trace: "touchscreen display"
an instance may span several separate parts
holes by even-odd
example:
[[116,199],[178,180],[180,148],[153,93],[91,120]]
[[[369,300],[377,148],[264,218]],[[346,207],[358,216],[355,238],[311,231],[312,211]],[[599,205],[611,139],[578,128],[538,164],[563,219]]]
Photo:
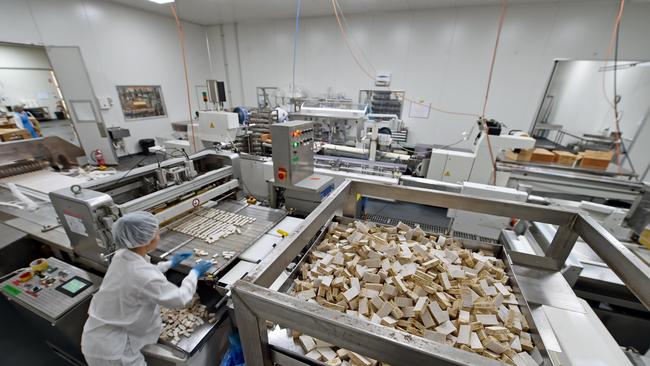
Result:
[[62,286],[62,288],[74,294],[82,290],[88,286],[87,284],[75,278],[69,281]]

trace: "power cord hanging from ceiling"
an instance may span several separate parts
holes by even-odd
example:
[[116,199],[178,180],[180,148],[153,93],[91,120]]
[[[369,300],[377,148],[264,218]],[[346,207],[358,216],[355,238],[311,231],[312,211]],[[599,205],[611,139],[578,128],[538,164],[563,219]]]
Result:
[[[430,104],[426,104],[422,102],[415,101],[405,97],[404,99],[413,103],[419,104],[437,112],[448,114],[474,117],[479,119],[479,123],[483,124],[493,169],[493,184],[496,184],[496,162],[492,148],[485,116],[493,74],[494,67],[502,30],[507,8],[507,0],[501,0],[501,10],[499,19],[496,39],[491,62],[482,114],[478,115],[473,113],[455,112],[434,107]],[[339,28],[349,52],[357,65],[366,76],[374,81],[374,76],[369,72],[365,68],[361,63],[355,54],[350,44],[349,38],[341,20],[343,16],[342,9],[336,0],[331,0],[334,13],[336,17]],[[455,145],[460,142],[456,142],[447,146]],[[469,134],[473,133],[474,126]],[[367,60],[366,61],[372,66],[372,64]]]
[[[337,0],[331,0],[333,8],[341,34],[343,38],[350,54],[359,68],[369,79],[373,81],[375,80],[375,76],[364,67],[352,48],[350,40],[341,20],[344,16],[341,8]],[[429,110],[433,110],[441,113],[454,115],[467,116],[476,118],[481,117],[477,114],[473,113],[458,112],[450,111],[435,107],[428,103],[417,101],[404,97],[404,100],[421,105],[428,108]],[[375,69],[370,60],[365,61],[374,69]]]
[[[608,60],[612,55],[616,46],[618,34],[618,30],[621,22],[624,8],[625,4],[625,0],[620,0],[619,7],[617,13],[608,48],[605,54],[604,67],[603,66],[602,89],[603,95],[609,105],[613,109],[615,108],[615,104],[609,97],[606,88],[606,71],[608,67]],[[614,70],[616,70],[617,65],[614,63]]]
[[[621,116],[619,112],[618,105],[620,103],[620,99],[618,96],[618,85],[617,81],[620,35],[620,27],[622,19],[622,14],[624,7],[625,0],[621,0],[620,12],[621,16],[618,20],[616,27],[616,37],[614,51],[614,75],[613,79],[614,105],[614,112],[617,141],[616,146],[616,159],[619,172],[620,173],[622,169],[622,165],[624,160],[627,160],[633,173],[636,174],[636,171],[630,158],[621,133],[620,124]],[[624,156],[623,160],[621,160],[621,151]]]
[[492,147],[487,120],[485,116],[488,103],[492,79],[500,38],[507,9],[507,0],[501,0],[501,9],[498,26],[494,49],[493,50],[485,96],[480,122],[483,126],[483,129],[485,134],[492,166],[492,173],[493,185],[496,185],[496,161]]
[[[621,133],[620,124],[621,116],[618,109],[618,105],[620,102],[618,95],[617,75],[618,71],[618,58],[620,38],[620,26],[622,21],[622,17],[625,6],[625,0],[620,0],[618,9],[608,49],[605,56],[602,81],[602,91],[605,99],[613,111],[614,115],[614,124],[616,131],[616,141],[615,146],[616,162],[619,173],[622,171],[623,160],[627,160],[633,173],[636,174],[636,171],[630,158]],[[614,94],[612,99],[609,98],[606,88],[606,76],[608,68],[608,61],[614,52],[613,77],[613,90]],[[621,161],[621,152],[625,157]]]
[[[370,60],[370,59],[358,42],[352,37],[348,38],[354,43],[361,54],[362,57],[368,66],[372,69],[373,75],[377,75],[377,71],[374,66]],[[341,17],[345,26],[345,30],[350,28],[346,18],[341,8],[341,7],[337,0],[337,1],[335,1],[336,6],[338,9]]]
[[193,150],[196,151],[195,132],[192,113],[190,90],[189,84],[188,71],[184,38],[184,30],[181,22],[177,14],[176,6],[172,3],[170,7],[171,12],[175,20],[177,28],[181,49],[181,54],[183,63],[188,107],[189,118],[189,122],[192,135],[191,140]]
[[295,92],[295,83],[296,67],[297,49],[300,27],[301,4],[301,0],[297,0],[296,5],[296,13],[295,28],[293,50],[293,54],[292,77],[291,99],[295,100],[296,95]]

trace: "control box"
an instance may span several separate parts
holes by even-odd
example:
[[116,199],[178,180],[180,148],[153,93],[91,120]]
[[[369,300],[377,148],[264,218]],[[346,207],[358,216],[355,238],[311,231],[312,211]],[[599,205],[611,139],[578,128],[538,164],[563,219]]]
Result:
[[89,299],[99,288],[102,279],[95,275],[64,262],[56,258],[51,257],[41,261],[40,268],[31,267],[17,272],[0,284],[0,292],[7,298],[50,322],[54,323],[81,303]]
[[237,135],[239,124],[239,117],[237,113],[218,111],[199,111],[199,137],[202,141],[222,143],[228,143],[234,141]]
[[313,174],[314,170],[313,161],[313,152],[314,132],[313,123],[308,121],[290,121],[271,125],[274,177],[276,186],[291,187]]

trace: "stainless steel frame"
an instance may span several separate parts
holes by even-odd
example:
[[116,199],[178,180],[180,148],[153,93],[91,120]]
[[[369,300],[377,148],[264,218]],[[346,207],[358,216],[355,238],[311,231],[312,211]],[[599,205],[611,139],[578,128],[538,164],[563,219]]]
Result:
[[456,193],[347,180],[341,185],[319,206],[305,220],[274,252],[263,260],[248,276],[234,284],[232,291],[236,317],[247,365],[270,365],[277,354],[269,345],[266,326],[267,320],[304,332],[333,344],[345,345],[349,349],[392,364],[409,365],[431,364],[442,365],[496,365],[500,363],[480,356],[368,322],[274,291],[268,288],[335,214],[351,217],[358,217],[357,207],[362,197],[374,197],[522,219],[559,225],[559,230],[544,256],[513,252],[509,253],[517,266],[538,268],[555,271],[560,269],[579,235],[617,274],[646,307],[650,309],[650,269],[594,220],[582,214],[531,204],[466,196]]

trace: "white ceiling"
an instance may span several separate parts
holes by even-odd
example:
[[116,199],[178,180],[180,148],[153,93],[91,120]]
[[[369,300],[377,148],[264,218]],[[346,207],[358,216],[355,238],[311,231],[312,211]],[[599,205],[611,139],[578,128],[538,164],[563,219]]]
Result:
[[[275,19],[290,18],[295,16],[296,0],[175,0],[179,16],[184,20],[203,25],[210,25],[267,19]],[[456,6],[489,5],[499,4],[501,0],[338,0],[345,14],[403,10],[414,10],[430,8]],[[330,0],[302,0],[302,15],[306,17],[321,16],[333,14]],[[170,16],[169,6],[156,4],[146,0],[102,0],[114,2]],[[509,0],[509,3],[557,2],[580,1],[585,0]]]

